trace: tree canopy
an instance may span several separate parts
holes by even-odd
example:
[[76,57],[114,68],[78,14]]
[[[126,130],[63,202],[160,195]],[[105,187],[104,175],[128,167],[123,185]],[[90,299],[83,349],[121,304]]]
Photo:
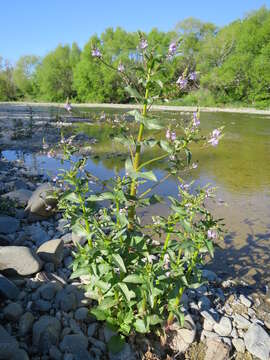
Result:
[[[194,18],[188,18],[178,23],[172,32],[162,32],[155,28],[146,34],[148,42],[157,44],[167,49],[172,41],[180,41],[178,56],[167,62],[164,74],[164,81],[174,83],[185,70],[194,71],[199,75],[198,86],[194,88],[188,93],[174,92],[170,99],[176,104],[187,105],[213,105],[236,104],[265,108],[270,106],[270,12],[265,6],[251,13],[241,20],[237,20],[226,26],[219,28],[214,24],[205,22]],[[98,66],[91,55],[92,45],[99,46],[104,59],[108,60],[117,68],[119,62],[129,64],[138,62],[138,34],[134,32],[128,32],[118,26],[116,29],[108,28],[99,36],[93,35],[81,50],[77,44],[59,46],[42,58],[32,55],[27,55],[20,58],[14,66],[0,57],[0,100],[5,101],[21,99],[43,100],[59,102],[63,101],[68,97],[75,102],[104,102],[125,103],[133,101],[125,91],[117,72],[113,72],[104,65]]]

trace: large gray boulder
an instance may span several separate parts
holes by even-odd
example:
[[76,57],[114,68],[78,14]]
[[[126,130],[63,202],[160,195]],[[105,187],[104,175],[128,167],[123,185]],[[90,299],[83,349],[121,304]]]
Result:
[[56,207],[57,203],[57,201],[53,196],[57,188],[53,187],[50,183],[44,183],[35,190],[29,200],[26,208],[25,211],[29,213],[29,215],[38,217],[42,218],[46,218],[50,217],[53,213]]
[[28,247],[20,246],[6,246],[4,247],[0,247],[0,271],[7,273],[13,274],[17,274],[25,276],[37,273],[41,269],[42,265],[41,261]]

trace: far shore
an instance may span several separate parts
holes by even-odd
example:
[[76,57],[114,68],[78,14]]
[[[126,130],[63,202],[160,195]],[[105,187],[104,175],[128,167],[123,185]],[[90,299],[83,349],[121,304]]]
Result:
[[[244,108],[222,107],[200,107],[200,112],[219,112],[234,113],[251,114],[266,115],[270,115],[270,109],[266,110],[262,110],[253,108]],[[71,105],[75,108],[99,108],[128,109],[137,109],[141,108],[141,105],[133,104],[119,104],[97,103],[81,103],[79,104],[75,103]],[[161,105],[153,105],[151,110],[160,111],[169,111],[188,112],[192,112],[197,110],[197,106],[183,106]],[[24,106],[42,106],[47,107],[49,106],[64,107],[64,103],[50,103],[28,102],[0,102],[0,106],[4,105]]]

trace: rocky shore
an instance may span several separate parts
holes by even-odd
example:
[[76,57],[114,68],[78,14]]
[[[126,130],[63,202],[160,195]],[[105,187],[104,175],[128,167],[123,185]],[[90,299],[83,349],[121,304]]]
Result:
[[97,360],[102,359],[119,360],[204,359],[208,360],[243,359],[253,359],[270,360],[270,314],[263,305],[261,299],[253,294],[252,289],[242,282],[220,279],[214,272],[204,269],[203,274],[206,283],[195,290],[189,290],[184,293],[181,306],[185,314],[185,323],[182,329],[176,325],[168,338],[166,345],[162,347],[155,336],[131,336],[126,342],[122,351],[116,354],[110,353],[107,345],[113,333],[104,323],[96,321],[89,313],[92,301],[83,288],[84,278],[70,280],[72,259],[72,254],[77,240],[70,230],[67,221],[54,211],[55,202],[46,200],[46,194],[53,189],[53,185],[44,181],[42,176],[26,168],[19,162],[7,162],[3,158],[0,162],[0,342],[0,359],[15,360],[39,359],[46,360]]

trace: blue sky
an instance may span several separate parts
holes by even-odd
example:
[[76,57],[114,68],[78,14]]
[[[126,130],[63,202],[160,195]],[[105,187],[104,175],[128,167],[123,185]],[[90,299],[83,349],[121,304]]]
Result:
[[184,0],[138,0],[132,1],[120,0],[13,0],[1,0],[0,5],[0,55],[14,62],[21,56],[27,54],[44,55],[59,44],[70,44],[75,40],[81,48],[94,33],[99,34],[108,27],[120,26],[129,31],[135,31],[139,29],[149,31],[153,26],[165,31],[173,29],[177,22],[191,16],[196,17],[204,21],[210,21],[220,26],[242,17],[250,11],[255,10],[264,5],[269,5],[268,0],[261,1],[257,0]]

